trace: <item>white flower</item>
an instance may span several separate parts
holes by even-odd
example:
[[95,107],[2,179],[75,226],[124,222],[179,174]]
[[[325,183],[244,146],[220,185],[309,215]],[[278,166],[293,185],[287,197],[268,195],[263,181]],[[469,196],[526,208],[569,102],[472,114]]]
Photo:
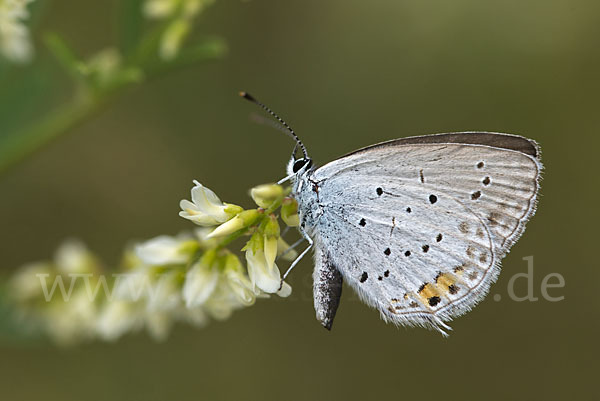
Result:
[[26,301],[43,295],[43,288],[40,282],[40,278],[44,279],[50,276],[53,267],[48,263],[42,262],[38,262],[22,266],[12,278],[10,282],[10,291],[13,298],[18,301]]
[[180,206],[182,210],[179,215],[201,226],[214,226],[226,222],[236,214],[242,211],[242,207],[223,203],[214,192],[200,184],[198,181],[193,181],[196,185],[191,189],[192,202],[185,200],[180,201]]
[[183,308],[178,311],[178,318],[191,324],[197,327],[204,327],[208,321],[208,317],[204,309],[201,305],[200,307],[188,308]]
[[199,227],[194,230],[195,236],[198,241],[199,246],[202,250],[206,250],[217,247],[219,240],[215,238],[209,238],[210,233],[214,230],[210,227]]
[[47,310],[46,321],[46,329],[51,337],[58,343],[62,345],[70,345],[79,341],[92,338],[95,334],[97,314],[97,306],[90,298],[86,290],[81,288],[72,294],[68,301],[60,301],[52,303]]
[[147,297],[151,291],[153,285],[151,277],[151,272],[149,268],[144,265],[129,272],[117,274],[113,290],[111,300],[118,301],[137,302]]
[[285,298],[291,295],[292,291],[292,287],[289,284],[284,281],[283,281],[280,289],[277,293],[278,296]]
[[265,257],[264,250],[262,249],[258,249],[254,252],[251,248],[246,251],[247,268],[250,280],[254,288],[257,288],[267,293],[274,293],[278,292],[281,286],[281,281],[280,272],[276,264],[273,263],[270,267]]
[[127,332],[139,329],[143,323],[143,315],[140,311],[140,306],[134,303],[126,301],[114,300],[106,303],[100,313],[97,320],[96,331],[101,338],[108,341],[113,341]]
[[240,303],[246,306],[252,305],[255,301],[256,295],[253,290],[253,286],[247,275],[246,275],[240,262],[236,255],[230,254],[226,258],[224,272],[224,276],[226,280],[226,284],[229,288],[230,292],[235,296]]
[[148,294],[146,303],[146,307],[149,313],[155,313],[159,311],[165,311],[170,312],[175,310],[181,306],[182,301],[181,290],[179,282],[179,272],[175,271],[169,271],[162,274],[160,274],[153,284],[151,290]]
[[178,282],[178,271],[171,270],[157,276],[156,268],[149,268],[143,265],[129,273],[118,277],[113,292],[113,297],[106,302],[99,316],[96,331],[105,340],[114,340],[128,332],[137,330],[145,326],[153,338],[160,341],[165,339],[176,317],[182,303],[181,298],[181,289]]
[[188,272],[184,286],[183,294],[189,315],[195,324],[204,324],[207,314],[216,319],[220,320],[227,319],[234,310],[254,304],[256,297],[252,284],[246,275],[238,258],[232,254],[225,255],[225,259],[215,260],[214,253],[206,255]]
[[147,0],[144,5],[144,12],[147,17],[152,18],[164,18],[170,16],[176,11],[178,0]]
[[162,19],[170,17],[179,12],[182,18],[191,18],[198,14],[202,9],[213,2],[215,0],[147,0],[144,5],[144,12],[147,17],[151,18]]
[[219,276],[216,268],[213,268],[209,262],[207,257],[204,257],[194,264],[191,269],[187,272],[183,288],[183,297],[187,308],[191,308],[203,305],[213,293],[216,287]]
[[97,263],[95,258],[82,242],[77,240],[71,239],[62,243],[56,251],[55,260],[56,267],[59,273],[68,274],[82,274],[91,273],[95,271],[97,267]]
[[32,48],[29,36],[29,32],[23,21],[28,18],[29,14],[26,6],[34,0],[0,0],[0,52],[8,59],[14,62],[26,62],[30,60],[32,56]]
[[205,7],[213,2],[213,0],[147,0],[144,6],[144,12],[147,17],[157,19],[164,19],[171,18],[172,20],[162,36],[159,51],[160,57],[164,60],[169,60],[174,58],[178,53],[184,40],[190,31],[192,26],[192,19]]
[[144,263],[151,266],[156,266],[172,264],[181,264],[186,262],[190,256],[190,251],[196,243],[193,239],[187,236],[181,236],[177,238],[165,235],[143,242],[135,247],[135,252],[139,259]]
[[243,305],[231,290],[224,277],[219,277],[217,285],[213,293],[203,306],[204,310],[213,318],[219,320],[224,320],[229,318],[235,309],[241,308]]
[[251,245],[246,251],[246,255],[248,274],[256,295],[260,295],[260,291],[270,294],[275,293],[281,297],[288,297],[292,291],[291,286],[282,281],[279,269],[274,262],[272,266],[265,256],[263,248],[253,250]]

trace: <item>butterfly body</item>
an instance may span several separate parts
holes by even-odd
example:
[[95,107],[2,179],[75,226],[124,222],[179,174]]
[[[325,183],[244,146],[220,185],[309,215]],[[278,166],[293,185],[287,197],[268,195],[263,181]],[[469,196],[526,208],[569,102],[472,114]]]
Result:
[[487,294],[489,287],[496,279],[500,270],[499,262],[522,233],[525,224],[535,210],[541,165],[537,143],[522,137],[504,134],[471,132],[406,138],[375,145],[352,153],[316,169],[309,159],[292,160],[288,168],[293,180],[293,195],[298,201],[302,233],[314,247],[314,296],[317,319],[330,330],[340,300],[342,281],[346,281],[359,295],[364,302],[378,310],[384,320],[400,325],[418,325],[437,329],[443,333],[449,320],[468,311]]

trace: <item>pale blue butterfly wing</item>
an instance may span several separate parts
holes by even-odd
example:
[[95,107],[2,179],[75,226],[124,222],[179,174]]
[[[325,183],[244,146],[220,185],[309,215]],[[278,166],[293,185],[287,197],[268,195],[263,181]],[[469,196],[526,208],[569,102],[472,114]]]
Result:
[[512,135],[484,133],[457,133],[408,138],[373,146],[348,155],[299,177],[295,187],[305,231],[315,242],[315,304],[317,316],[326,327],[331,327],[341,292],[341,277],[354,288],[366,303],[378,309],[385,320],[398,324],[434,327],[443,332],[445,322],[469,310],[484,297],[499,273],[501,259],[524,230],[525,224],[535,210],[541,166],[538,147],[532,140]]

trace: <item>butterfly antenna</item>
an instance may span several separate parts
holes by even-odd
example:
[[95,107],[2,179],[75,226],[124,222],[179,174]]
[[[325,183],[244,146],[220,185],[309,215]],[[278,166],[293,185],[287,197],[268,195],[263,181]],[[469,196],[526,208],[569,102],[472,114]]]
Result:
[[261,107],[272,116],[278,120],[289,132],[286,132],[290,137],[296,141],[297,145],[301,148],[304,158],[308,160],[308,155],[306,149],[304,145],[291,127],[282,119],[268,107],[246,92],[239,92],[240,96],[249,101]]

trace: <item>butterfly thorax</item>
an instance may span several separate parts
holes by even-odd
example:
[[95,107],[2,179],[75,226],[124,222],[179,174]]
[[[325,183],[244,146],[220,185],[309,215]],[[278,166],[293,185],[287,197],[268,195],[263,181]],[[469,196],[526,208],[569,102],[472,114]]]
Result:
[[312,179],[314,171],[314,167],[293,177],[292,196],[298,201],[298,210],[300,221],[300,226],[309,236],[314,237],[313,229],[317,224],[323,213],[319,200],[319,183]]

